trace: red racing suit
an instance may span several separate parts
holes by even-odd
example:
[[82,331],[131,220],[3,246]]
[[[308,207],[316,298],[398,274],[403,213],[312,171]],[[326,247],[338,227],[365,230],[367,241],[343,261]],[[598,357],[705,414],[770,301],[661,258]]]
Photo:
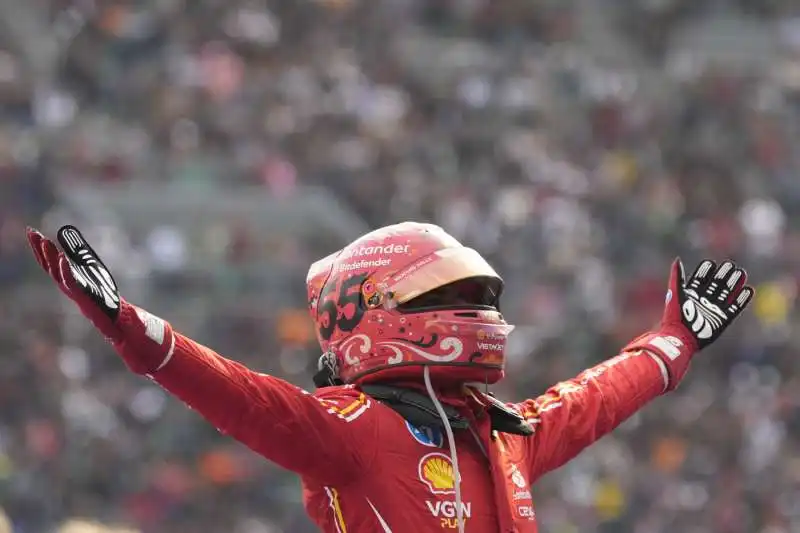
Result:
[[[446,442],[435,432],[412,427],[392,409],[366,395],[356,386],[328,387],[311,394],[278,378],[254,372],[175,332],[169,355],[149,376],[202,415],[223,433],[230,435],[270,461],[299,474],[303,481],[305,506],[310,516],[325,533],[434,533],[457,529],[453,470]],[[440,397],[469,419],[472,428],[454,432],[462,482],[462,506],[467,533],[534,533],[538,530],[529,486],[545,473],[559,467],[667,389],[667,377],[662,366],[646,351],[628,351],[553,387],[540,397],[508,405],[522,415],[535,429],[529,437],[492,432],[481,393],[468,394],[461,398]],[[125,360],[133,368],[149,364],[128,351]]]

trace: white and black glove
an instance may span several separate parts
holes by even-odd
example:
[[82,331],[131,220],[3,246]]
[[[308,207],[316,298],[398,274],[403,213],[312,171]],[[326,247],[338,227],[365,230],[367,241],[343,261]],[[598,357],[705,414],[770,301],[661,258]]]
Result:
[[747,278],[747,272],[730,261],[723,262],[719,267],[711,260],[703,260],[686,281],[682,262],[676,260],[678,280],[671,285],[667,295],[667,311],[675,311],[670,309],[670,298],[676,298],[680,311],[680,317],[683,323],[694,336],[699,350],[714,342],[748,305],[754,295],[754,289],[745,285]]
[[120,296],[116,283],[108,269],[76,227],[64,226],[58,231],[57,236],[61,249],[51,240],[32,228],[28,228],[27,237],[34,256],[41,267],[48,273],[62,293],[75,303],[83,315],[109,340],[131,369],[137,373],[148,374],[158,370],[166,364],[172,356],[175,340],[171,326],[165,321],[129,303]]
[[703,260],[687,280],[682,262],[677,258],[672,265],[664,311],[660,325],[657,330],[644,334],[630,343],[624,350],[646,350],[656,355],[663,363],[668,376],[668,390],[674,389],[685,374],[693,355],[718,339],[730,324],[738,317],[751,301],[755,292],[753,288],[747,285],[747,271],[728,260],[718,266],[713,260]]

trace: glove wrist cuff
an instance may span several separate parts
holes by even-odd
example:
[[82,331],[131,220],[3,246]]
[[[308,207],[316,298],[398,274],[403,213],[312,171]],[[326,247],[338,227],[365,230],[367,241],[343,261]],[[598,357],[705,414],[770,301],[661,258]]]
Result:
[[173,356],[175,349],[175,335],[171,326],[168,322],[142,309],[123,301],[117,323],[122,335],[121,341],[114,342],[115,348],[132,372],[150,376],[165,366]]
[[696,340],[678,327],[671,327],[667,326],[655,331],[646,333],[630,342],[622,351],[644,350],[658,358],[663,364],[668,376],[668,382],[665,392],[674,390],[678,385],[688,370],[692,357],[699,350]]

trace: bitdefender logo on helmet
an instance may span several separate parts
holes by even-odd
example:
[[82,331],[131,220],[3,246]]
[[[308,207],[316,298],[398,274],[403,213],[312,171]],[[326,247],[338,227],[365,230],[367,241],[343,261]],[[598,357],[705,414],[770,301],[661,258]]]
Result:
[[375,260],[362,260],[351,263],[339,264],[335,264],[333,267],[333,273],[342,272],[346,272],[358,270],[362,270],[372,268],[377,268],[391,265],[391,259],[380,258]]

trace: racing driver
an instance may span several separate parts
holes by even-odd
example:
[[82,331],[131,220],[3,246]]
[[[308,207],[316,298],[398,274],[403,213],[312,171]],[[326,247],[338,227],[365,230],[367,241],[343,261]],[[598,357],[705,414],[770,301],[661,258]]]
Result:
[[678,387],[695,353],[716,340],[750,302],[755,291],[746,285],[746,272],[731,262],[702,261],[688,278],[679,259],[671,265],[663,316],[659,326],[631,341],[619,354],[536,397],[515,403],[501,403],[485,390],[504,376],[504,349],[511,329],[498,308],[504,281],[481,256],[433,224],[406,222],[374,230],[311,266],[307,278],[308,305],[321,348],[315,392],[307,392],[283,380],[248,369],[175,331],[169,323],[122,299],[111,273],[77,229],[66,225],[57,232],[58,245],[31,228],[27,237],[38,263],[110,343],[133,372],[147,376],[206,418],[211,424],[269,460],[301,475],[306,511],[325,533],[437,533],[443,531],[478,533],[534,533],[538,529],[529,487],[542,475],[562,465],[656,397]]

